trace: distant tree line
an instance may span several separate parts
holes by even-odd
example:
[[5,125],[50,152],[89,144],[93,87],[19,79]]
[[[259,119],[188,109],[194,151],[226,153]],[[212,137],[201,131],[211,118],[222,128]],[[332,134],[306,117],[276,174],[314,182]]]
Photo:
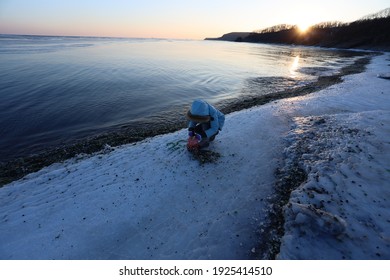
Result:
[[254,33],[272,33],[291,29],[295,27],[294,25],[284,24],[280,24],[278,25],[273,26],[263,29],[259,30],[255,30]]
[[373,15],[364,18],[360,20],[349,23],[333,22],[324,22],[312,26],[305,32],[301,32],[298,27],[284,24],[278,25],[250,33],[247,37],[238,37],[236,41],[245,42],[288,44],[304,45],[328,47],[353,48],[364,48],[390,50],[390,15],[383,17],[376,17]]

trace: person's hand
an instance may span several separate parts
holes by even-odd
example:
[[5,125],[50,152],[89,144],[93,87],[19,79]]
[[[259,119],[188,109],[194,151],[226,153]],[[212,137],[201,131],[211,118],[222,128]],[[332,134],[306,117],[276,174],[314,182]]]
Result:
[[194,137],[199,141],[201,141],[202,138],[201,135],[193,132],[190,132],[188,133],[189,137]]
[[201,141],[202,138],[201,135],[198,134],[194,132],[190,132],[189,135],[189,137],[194,137],[199,141]]

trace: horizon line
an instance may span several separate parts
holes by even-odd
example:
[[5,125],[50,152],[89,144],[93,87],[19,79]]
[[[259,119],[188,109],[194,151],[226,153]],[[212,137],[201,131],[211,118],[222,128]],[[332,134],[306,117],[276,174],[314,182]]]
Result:
[[4,33],[0,33],[0,36],[22,36],[43,37],[59,37],[80,38],[91,38],[112,39],[145,39],[166,40],[181,40],[185,41],[186,40],[201,41],[205,40],[206,36],[204,39],[183,38],[179,38],[159,37],[135,37],[117,36],[113,36],[93,35],[62,35],[34,34],[30,34]]

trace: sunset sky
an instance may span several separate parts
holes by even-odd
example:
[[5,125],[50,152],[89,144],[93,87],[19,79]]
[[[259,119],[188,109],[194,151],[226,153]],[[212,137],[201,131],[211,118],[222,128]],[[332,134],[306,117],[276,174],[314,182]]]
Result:
[[124,37],[202,39],[206,37],[218,37],[225,33],[233,31],[251,31],[285,23],[289,24],[308,25],[328,21],[335,21],[350,22],[368,14],[377,12],[390,6],[389,0],[307,0],[301,1],[279,0],[137,0],[0,0],[0,34],[66,35]]

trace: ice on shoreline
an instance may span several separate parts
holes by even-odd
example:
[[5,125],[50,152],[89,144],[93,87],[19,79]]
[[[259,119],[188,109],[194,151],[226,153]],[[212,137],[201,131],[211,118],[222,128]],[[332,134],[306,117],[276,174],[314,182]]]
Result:
[[284,209],[285,219],[285,234],[282,239],[280,259],[389,259],[390,231],[389,211],[390,207],[390,168],[387,159],[390,149],[390,103],[389,80],[377,78],[378,73],[389,73],[389,54],[374,57],[366,72],[344,77],[344,82],[306,96],[281,100],[262,106],[229,114],[224,129],[211,148],[222,155],[216,164],[200,165],[187,154],[183,141],[186,137],[186,130],[152,138],[136,144],[110,149],[96,155],[76,158],[51,166],[0,189],[0,240],[0,259],[249,259],[257,254],[261,225],[267,222],[268,198],[272,195],[275,182],[274,170],[288,163],[288,157],[294,155],[307,173],[307,180],[292,193],[290,200]]

